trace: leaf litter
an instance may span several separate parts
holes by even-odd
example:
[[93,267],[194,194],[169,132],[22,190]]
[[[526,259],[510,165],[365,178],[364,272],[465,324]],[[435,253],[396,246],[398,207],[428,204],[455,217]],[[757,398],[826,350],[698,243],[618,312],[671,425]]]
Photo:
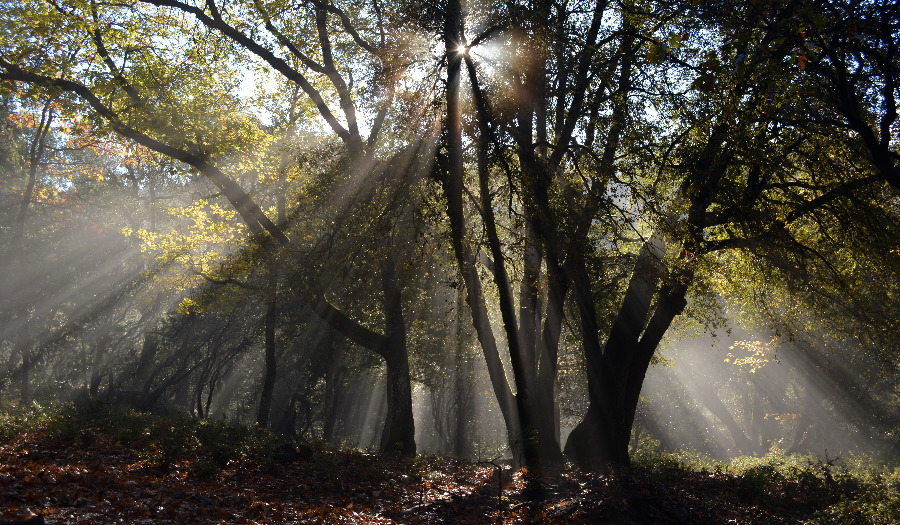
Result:
[[745,482],[733,474],[679,471],[664,472],[635,468],[614,475],[564,470],[526,484],[525,473],[502,463],[487,465],[425,456],[413,460],[374,456],[354,451],[318,449],[307,457],[297,456],[273,465],[260,465],[245,458],[232,460],[209,476],[193,474],[189,460],[164,468],[145,458],[133,446],[102,435],[91,435],[86,443],[70,444],[35,430],[0,445],[0,521],[43,517],[47,524],[83,525],[104,523],[155,524],[233,523],[238,524],[271,523],[299,524],[308,523],[636,523],[795,523],[812,514],[822,503],[803,498],[802,493],[760,489],[747,492]]

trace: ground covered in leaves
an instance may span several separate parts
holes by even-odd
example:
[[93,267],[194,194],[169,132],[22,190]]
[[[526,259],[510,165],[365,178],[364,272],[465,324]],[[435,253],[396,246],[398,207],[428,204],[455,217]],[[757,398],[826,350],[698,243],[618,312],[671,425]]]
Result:
[[0,442],[0,522],[42,515],[47,524],[284,523],[712,523],[900,523],[900,501],[895,477],[875,475],[864,480],[825,461],[794,464],[776,458],[760,459],[737,473],[722,467],[694,470],[671,458],[641,463],[626,472],[607,474],[579,472],[571,469],[546,476],[539,484],[526,485],[523,473],[501,462],[479,464],[424,456],[413,460],[392,459],[322,447],[296,448],[268,434],[229,425],[147,415],[95,406],[81,412],[36,416],[28,426],[8,418]]

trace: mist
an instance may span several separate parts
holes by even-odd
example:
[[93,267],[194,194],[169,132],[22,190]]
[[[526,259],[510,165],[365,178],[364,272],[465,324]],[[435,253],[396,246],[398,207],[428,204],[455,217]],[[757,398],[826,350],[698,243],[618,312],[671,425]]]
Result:
[[10,34],[0,37],[0,400],[18,407],[102,401],[135,411],[251,427],[280,436],[296,447],[330,446],[404,458],[427,454],[524,467],[530,482],[569,464],[590,472],[629,466],[634,457],[689,450],[719,460],[768,454],[897,458],[900,417],[897,344],[900,270],[895,67],[896,13],[874,10],[858,24],[871,48],[860,52],[839,21],[862,15],[834,5],[794,14],[800,33],[767,22],[775,13],[720,13],[721,6],[668,4],[638,9],[629,3],[500,5],[455,1],[415,9],[398,2],[369,7],[255,5],[243,9],[163,3],[65,7],[34,26],[14,22],[35,16],[28,1],[3,7]]
[[[808,454],[820,458],[867,454],[887,460],[897,455],[897,444],[892,438],[897,420],[890,407],[892,395],[872,376],[862,376],[854,372],[854,366],[876,366],[860,351],[861,341],[831,339],[818,332],[799,333],[795,338],[779,337],[771,331],[733,328],[697,337],[688,336],[669,341],[663,353],[665,360],[649,370],[641,394],[641,405],[635,426],[633,447],[659,451],[685,451],[698,452],[723,461],[742,455],[783,454]],[[880,371],[892,377],[896,371]]]

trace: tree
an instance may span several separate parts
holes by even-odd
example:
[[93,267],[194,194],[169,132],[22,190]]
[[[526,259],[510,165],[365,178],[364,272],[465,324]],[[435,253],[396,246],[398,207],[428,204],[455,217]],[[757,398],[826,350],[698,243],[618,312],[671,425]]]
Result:
[[[31,401],[30,374],[34,364],[34,343],[24,326],[28,323],[26,311],[29,305],[13,302],[14,295],[10,280],[13,275],[13,265],[17,263],[22,254],[28,212],[39,190],[37,186],[39,175],[42,177],[47,164],[46,155],[54,113],[57,109],[52,98],[41,101],[35,113],[29,114],[26,110],[19,114],[24,120],[25,128],[31,131],[25,138],[24,145],[27,151],[19,158],[19,152],[14,150],[15,141],[10,140],[11,148],[4,153],[4,177],[12,186],[16,172],[24,172],[26,177],[17,208],[11,234],[3,251],[0,266],[3,270],[3,275],[0,279],[0,292],[6,299],[0,308],[0,312],[10,325],[18,325],[18,330],[3,331],[3,339],[10,341],[15,348],[14,352],[21,355],[21,364],[17,373],[20,384],[20,395],[24,402]],[[7,130],[14,132],[16,128],[10,129],[9,122],[17,114],[7,113]]]
[[[474,131],[481,213],[517,388],[516,407],[526,441],[526,463],[534,463],[552,447],[535,423],[539,405],[525,396],[540,397],[528,379],[537,369],[522,348],[524,322],[516,316],[504,259],[516,251],[500,245],[489,184],[490,162],[513,183],[525,226],[537,237],[550,285],[547,320],[570,286],[579,311],[591,404],[581,424],[570,434],[565,453],[586,467],[627,462],[629,439],[643,379],[654,352],[674,319],[685,309],[690,294],[702,290],[721,252],[776,246],[800,260],[818,256],[811,240],[823,232],[812,225],[836,202],[852,198],[877,180],[866,172],[847,179],[828,158],[804,144],[822,141],[820,133],[805,120],[806,109],[793,106],[785,94],[800,96],[808,86],[796,74],[804,70],[796,63],[783,61],[793,47],[782,35],[792,7],[773,5],[760,15],[753,6],[678,10],[598,3],[586,32],[588,45],[579,53],[569,51],[568,31],[549,35],[533,27],[544,27],[551,7],[529,6],[510,12],[510,40],[523,55],[503,81],[513,86],[508,118],[502,117],[501,101],[488,102],[475,70],[470,67],[470,87],[480,128]],[[444,183],[458,257],[472,303],[483,303],[474,270],[476,251],[461,244],[465,230],[461,203],[463,171],[457,67],[472,54],[464,45],[453,8],[447,18],[448,94],[447,144],[449,169]],[[625,260],[630,276],[626,287],[604,285],[603,268],[611,268],[597,245],[625,246],[623,228],[636,231],[639,251]],[[602,300],[618,302],[618,312],[606,326],[598,304],[598,288],[615,294]],[[534,49],[554,49],[554,40],[561,50],[560,71],[552,70]],[[731,21],[756,20],[755,15],[779,22],[758,27]],[[523,255],[523,276],[542,268]],[[606,9],[614,10],[619,26],[603,26]],[[703,40],[703,27],[719,32],[712,45]],[[666,118],[681,123],[675,131],[665,129]],[[531,303],[524,294],[518,304],[526,313]],[[601,55],[593,43],[602,41],[609,54]],[[515,147],[517,163],[502,156]],[[657,72],[659,81],[641,73],[646,69]],[[617,213],[626,217],[625,223],[609,219]],[[640,116],[650,106],[657,117]],[[481,327],[483,345],[491,332]],[[473,313],[476,326],[488,324]],[[547,324],[544,335],[555,333]]]
[[784,27],[782,37],[792,42],[799,67],[813,77],[814,98],[817,102],[811,118],[824,126],[830,127],[835,135],[852,131],[855,135],[851,140],[860,144],[871,164],[872,170],[895,188],[900,190],[900,156],[897,139],[898,101],[900,97],[900,53],[897,46],[900,35],[900,8],[890,2],[841,1],[809,4],[801,3],[793,8],[801,24]]
[[[393,96],[393,83],[404,64],[392,62],[383,25],[373,32],[380,41],[378,49],[357,32],[346,12],[333,4],[314,4],[301,26],[276,27],[283,13],[279,4],[243,6],[262,20],[270,36],[286,50],[283,57],[270,50],[267,38],[248,30],[240,10],[233,11],[209,3],[203,8],[180,2],[148,2],[161,9],[110,9],[102,12],[96,4],[84,7],[56,4],[52,6],[24,4],[13,8],[17,14],[43,21],[37,28],[19,28],[39,42],[48,43],[47,37],[58,37],[53,45],[23,46],[13,38],[6,39],[1,65],[3,79],[69,92],[79,96],[111,130],[152,150],[192,166],[216,185],[243,219],[251,235],[273,254],[275,246],[288,247],[291,239],[265,213],[251,195],[218,167],[214,157],[224,154],[219,135],[211,135],[196,112],[179,112],[178,96],[192,102],[193,94],[184,92],[187,78],[174,76],[180,57],[137,53],[131,42],[148,42],[155,38],[184,38],[188,54],[201,60],[181,62],[195,83],[202,84],[229,70],[214,49],[217,42],[240,49],[259,59],[300,88],[311,99],[317,111],[344,144],[352,167],[366,172],[374,167],[378,136]],[[383,356],[388,361],[391,408],[383,449],[412,454],[415,449],[409,384],[401,378],[409,376],[402,317],[400,291],[394,279],[393,261],[386,260],[383,270],[385,312],[390,312],[385,336],[350,319],[328,302],[322,292],[306,290],[315,312],[355,342]],[[345,74],[351,78],[357,63],[349,63],[343,72],[337,61],[339,48],[335,47],[330,30],[339,28],[346,43],[373,55],[379,66],[374,78],[387,92],[389,102],[377,110],[369,138],[364,142],[357,121],[357,110]],[[338,121],[319,89],[301,71],[307,69],[324,78],[333,91],[347,126]],[[288,38],[288,29],[297,29],[297,41],[312,32],[323,60],[319,64]],[[65,48],[81,35],[88,35],[94,49]],[[71,69],[73,58],[100,65],[91,71]],[[170,13],[188,14],[198,22],[198,26],[173,18]],[[29,59],[52,67],[45,69],[29,67],[23,57],[31,54]],[[210,40],[202,43],[192,29],[203,28]],[[77,57],[55,60],[68,49],[74,50]],[[229,96],[221,92],[205,101],[227,100]],[[159,23],[169,24],[169,31],[159,34]],[[141,30],[146,21],[151,33]],[[80,82],[79,77],[91,81],[90,85]]]

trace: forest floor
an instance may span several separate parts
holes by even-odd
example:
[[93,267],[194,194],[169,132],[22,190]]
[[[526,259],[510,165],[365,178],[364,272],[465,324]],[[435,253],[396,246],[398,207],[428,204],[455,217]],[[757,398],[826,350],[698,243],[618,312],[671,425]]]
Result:
[[876,479],[877,490],[855,479],[832,476],[828,465],[819,465],[788,478],[773,468],[755,467],[741,475],[660,465],[635,467],[612,476],[569,469],[546,476],[537,488],[526,488],[522,473],[502,464],[482,464],[429,457],[403,460],[325,448],[276,454],[273,461],[261,461],[244,452],[213,467],[196,454],[170,455],[167,461],[159,445],[87,429],[62,434],[40,426],[0,440],[0,523],[42,515],[47,524],[321,523],[633,523],[637,524],[802,523],[896,523],[900,512],[897,484]]

